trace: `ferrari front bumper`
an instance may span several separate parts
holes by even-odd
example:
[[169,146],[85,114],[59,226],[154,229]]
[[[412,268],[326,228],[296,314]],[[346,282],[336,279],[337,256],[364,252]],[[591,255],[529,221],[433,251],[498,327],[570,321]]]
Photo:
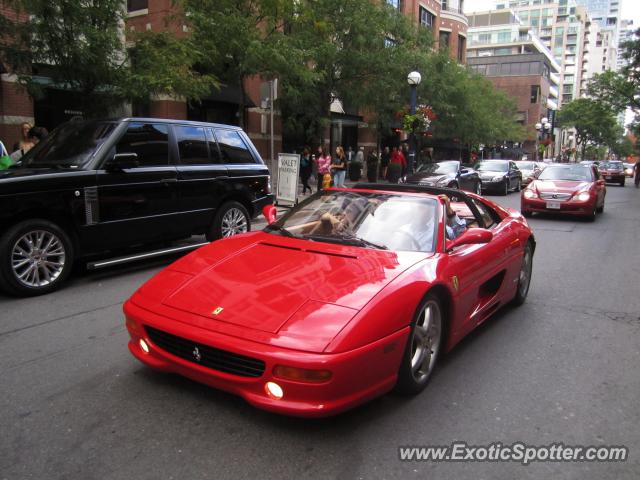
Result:
[[[352,408],[387,392],[396,384],[398,370],[409,332],[409,326],[403,329],[363,347],[351,351],[332,354],[312,353],[283,348],[226,335],[176,321],[148,310],[128,300],[124,307],[127,328],[130,334],[129,349],[138,360],[156,370],[175,373],[199,382],[240,396],[256,407],[282,414],[305,417],[320,417],[333,415]],[[239,356],[244,356],[264,362],[264,370],[259,376],[251,377],[233,374],[203,366],[198,358],[200,352],[191,360],[186,359],[185,355],[177,356],[156,345],[150,337],[148,327],[176,336],[199,345],[203,345]],[[274,377],[273,370],[276,365],[313,370],[330,370],[331,378],[323,383],[309,383]],[[265,388],[267,382],[276,382],[283,391],[282,399],[273,398]],[[148,352],[142,348],[140,339],[146,344]]]

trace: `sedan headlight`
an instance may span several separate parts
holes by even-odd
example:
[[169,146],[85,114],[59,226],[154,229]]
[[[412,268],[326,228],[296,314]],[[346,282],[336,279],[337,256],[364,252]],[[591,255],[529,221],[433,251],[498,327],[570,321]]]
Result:
[[585,192],[580,192],[576,197],[577,200],[580,201],[587,201],[591,198],[591,194],[587,191],[583,191]]
[[492,178],[492,182],[499,182],[503,180],[505,178],[502,176],[496,176]]
[[538,194],[533,190],[531,189],[525,189],[523,194],[525,198],[530,199],[538,198]]
[[450,180],[446,177],[444,177],[437,181],[437,185],[446,185],[449,181]]
[[633,170],[631,168],[627,168],[625,171],[627,175],[631,175],[633,174]]

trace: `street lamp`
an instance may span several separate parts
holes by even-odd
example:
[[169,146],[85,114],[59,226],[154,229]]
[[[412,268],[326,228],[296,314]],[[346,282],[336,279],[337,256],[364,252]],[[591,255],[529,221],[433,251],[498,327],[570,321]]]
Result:
[[[415,116],[417,103],[417,87],[421,81],[421,74],[416,71],[411,71],[406,78],[411,90],[410,105],[410,114]],[[410,143],[410,148],[408,166],[409,173],[413,173],[414,170],[416,150],[415,134],[411,130],[409,139]]]
[[[536,137],[536,144],[535,159],[538,160],[538,148],[540,137],[544,138],[551,129],[552,125],[545,116],[539,122],[535,124],[535,128],[537,132]],[[543,157],[544,160],[544,154]]]

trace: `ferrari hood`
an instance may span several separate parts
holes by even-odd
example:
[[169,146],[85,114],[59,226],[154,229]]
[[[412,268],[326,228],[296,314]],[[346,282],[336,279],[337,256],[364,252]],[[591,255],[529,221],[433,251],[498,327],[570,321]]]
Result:
[[[222,322],[275,334],[291,318],[300,316],[305,310],[316,311],[322,305],[332,306],[341,311],[340,316],[348,320],[385,286],[410,266],[425,258],[425,254],[413,253],[401,253],[298,240],[261,233],[256,235],[258,241],[203,268],[162,298],[163,305]],[[198,253],[203,258],[215,258],[211,251],[222,241],[214,243],[192,254],[191,264],[202,266],[206,261],[197,261]]]

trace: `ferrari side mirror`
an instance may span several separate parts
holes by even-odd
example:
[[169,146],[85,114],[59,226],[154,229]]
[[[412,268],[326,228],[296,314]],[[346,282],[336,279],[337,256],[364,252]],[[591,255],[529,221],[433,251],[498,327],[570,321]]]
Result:
[[489,230],[482,228],[469,228],[460,236],[453,240],[447,240],[446,245],[446,250],[449,251],[461,245],[474,244],[482,244],[489,243],[493,237],[493,233]]
[[275,222],[277,214],[277,208],[273,205],[267,205],[263,207],[262,212],[263,215],[267,221],[268,224],[271,224]]

